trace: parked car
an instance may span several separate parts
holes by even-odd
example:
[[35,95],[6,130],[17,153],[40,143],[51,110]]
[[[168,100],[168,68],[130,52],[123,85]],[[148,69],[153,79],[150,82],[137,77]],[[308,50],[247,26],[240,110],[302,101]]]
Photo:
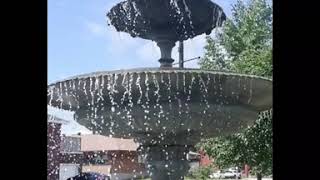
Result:
[[69,180],[110,180],[110,176],[105,175],[97,173],[91,172],[86,172],[84,173],[80,173],[82,174],[66,179]]
[[227,171],[221,170],[223,171],[217,171],[217,172],[210,175],[209,176],[210,178],[215,179],[233,178],[235,179],[236,178],[240,179],[241,177],[241,173],[239,172],[236,171],[238,170],[225,170]]
[[212,173],[213,174],[209,175],[209,178],[214,179],[222,178],[221,177],[221,171],[216,171],[218,172]]
[[241,178],[241,174],[242,174],[240,170],[238,169],[234,169],[232,170],[228,170],[235,174],[235,178],[240,179]]

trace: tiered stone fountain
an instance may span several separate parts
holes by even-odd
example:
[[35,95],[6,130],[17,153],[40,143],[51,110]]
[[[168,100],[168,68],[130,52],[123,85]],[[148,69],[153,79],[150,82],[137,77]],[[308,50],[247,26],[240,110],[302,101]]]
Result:
[[133,36],[156,41],[161,50],[160,68],[144,68],[118,71],[98,72],[82,75],[59,81],[48,86],[48,105],[75,112],[75,120],[95,133],[108,136],[127,138],[133,138],[141,144],[139,151],[145,155],[152,180],[174,180],[183,179],[189,168],[186,153],[202,138],[237,132],[253,123],[260,111],[266,110],[272,107],[272,81],[261,77],[224,72],[208,71],[196,69],[188,69],[172,68],[171,51],[177,41],[192,38],[203,33],[209,34],[216,26],[221,26],[226,17],[221,8],[209,0],[128,0],[115,5],[107,15],[111,23],[117,30],[129,33]]

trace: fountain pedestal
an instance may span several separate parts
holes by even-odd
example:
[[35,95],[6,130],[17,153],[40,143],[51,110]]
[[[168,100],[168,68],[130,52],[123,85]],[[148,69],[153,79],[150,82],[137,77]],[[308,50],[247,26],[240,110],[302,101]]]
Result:
[[174,59],[171,58],[172,49],[175,45],[175,41],[165,40],[160,40],[156,42],[158,43],[157,44],[160,49],[161,53],[161,58],[159,59],[160,65],[161,63],[160,67],[172,67],[172,63],[174,62]]
[[146,163],[148,167],[152,180],[183,180],[189,169],[189,163],[186,157],[187,153],[189,152],[190,146],[180,145],[164,145],[162,146],[156,145],[152,146],[140,146],[139,151],[145,158]]

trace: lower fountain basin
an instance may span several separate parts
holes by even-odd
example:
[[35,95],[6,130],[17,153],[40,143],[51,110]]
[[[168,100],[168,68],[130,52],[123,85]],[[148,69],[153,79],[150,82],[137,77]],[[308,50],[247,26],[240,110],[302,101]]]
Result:
[[54,83],[48,86],[48,105],[75,112],[75,121],[98,134],[116,137],[133,138],[144,144],[194,144],[202,137],[212,137],[218,135],[237,132],[253,123],[257,118],[260,111],[267,110],[272,107],[272,81],[261,77],[222,72],[208,71],[196,69],[162,68],[151,68],[147,69],[136,69],[119,71],[101,72],[78,76]]

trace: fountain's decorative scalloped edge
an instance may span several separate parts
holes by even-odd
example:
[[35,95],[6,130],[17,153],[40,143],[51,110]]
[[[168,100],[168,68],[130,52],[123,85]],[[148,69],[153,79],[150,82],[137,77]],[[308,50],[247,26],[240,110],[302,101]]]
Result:
[[75,79],[83,79],[93,77],[97,77],[110,74],[118,74],[139,73],[156,73],[161,72],[165,73],[180,72],[188,72],[192,73],[193,72],[197,72],[201,71],[201,73],[207,73],[221,75],[227,75],[243,77],[253,78],[265,80],[269,81],[273,81],[273,79],[271,78],[264,77],[255,75],[245,74],[228,71],[221,71],[209,70],[194,68],[161,68],[155,67],[153,68],[141,68],[123,69],[107,71],[97,71],[93,73],[85,73],[80,75],[72,76],[69,77],[61,80],[55,81],[49,84],[49,86],[53,85],[57,83]]

